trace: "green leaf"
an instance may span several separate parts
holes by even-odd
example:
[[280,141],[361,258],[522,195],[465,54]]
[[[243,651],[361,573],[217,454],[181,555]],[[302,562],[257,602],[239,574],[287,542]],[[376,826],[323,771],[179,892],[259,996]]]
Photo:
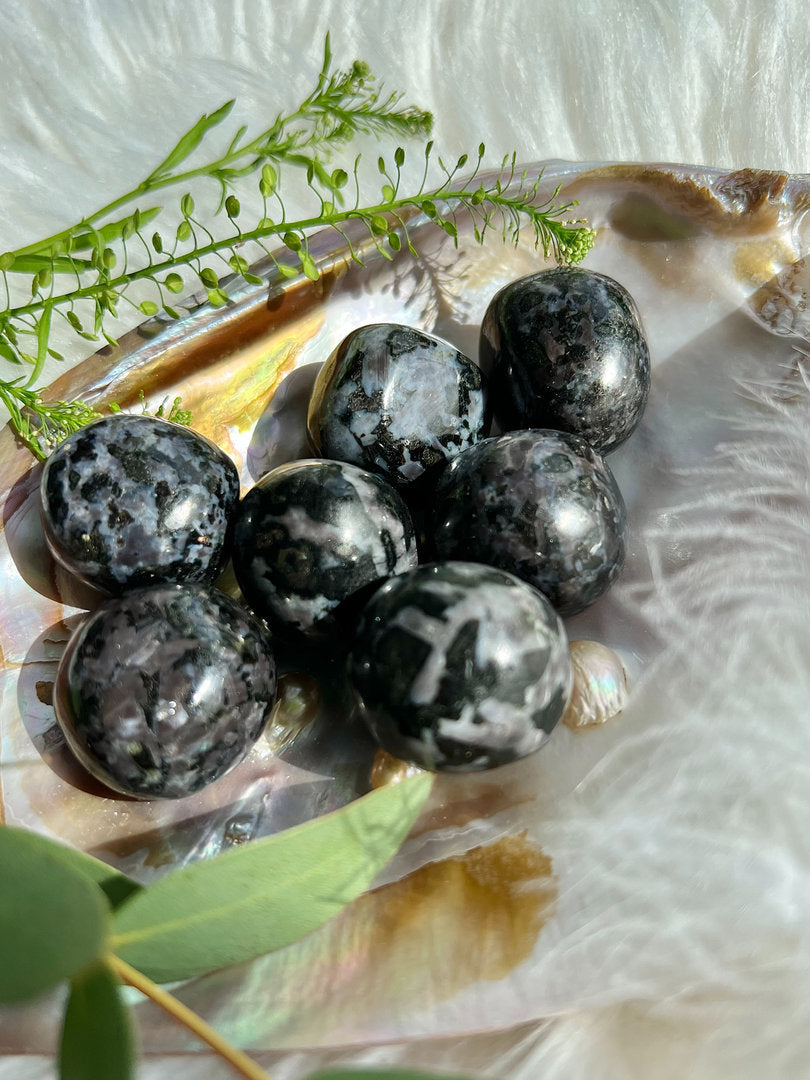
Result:
[[100,962],[85,970],[73,980],[63,1024],[60,1052],[60,1080],[130,1080],[134,1076],[135,1044],[130,1012],[122,1000],[118,979],[105,963]]
[[200,279],[205,286],[210,289],[216,289],[219,284],[219,278],[215,271],[211,268],[206,267],[201,270],[199,274]]
[[228,260],[229,265],[235,272],[244,275],[249,269],[247,261],[241,256],[234,254]]
[[193,153],[208,131],[227,117],[234,104],[234,100],[230,100],[213,113],[203,115],[181,138],[170,153],[152,173],[150,179],[161,176],[167,173]]
[[317,281],[320,275],[316,265],[309,252],[303,251],[300,254],[301,266],[306,277],[312,281]]
[[188,240],[192,235],[192,228],[188,220],[183,219],[177,227],[176,234],[177,240],[181,242]]
[[375,235],[385,235],[388,231],[388,221],[383,215],[374,215],[371,219],[369,224],[372,231]]
[[13,265],[15,261],[15,255],[11,252],[5,252],[0,255],[0,272],[4,272],[10,269]]
[[66,859],[43,849],[41,842],[26,831],[7,827],[0,828],[0,1003],[13,1003],[34,997],[73,975],[100,956],[106,943],[109,908],[99,887],[85,874],[73,868]]
[[18,364],[20,362],[19,359],[11,346],[4,341],[0,341],[0,357],[10,362]]
[[426,773],[395,785],[386,786],[329,815],[174,872],[131,898],[116,912],[113,950],[124,960],[157,982],[185,979],[282,948],[316,929],[363,892],[404,841],[430,790],[433,778]]
[[74,273],[92,268],[89,260],[83,259],[32,254],[13,256],[12,265],[6,268],[14,272],[38,274],[44,268],[50,269],[55,273]]
[[55,842],[36,833],[7,827],[8,831],[20,833],[25,837],[26,846],[31,850],[60,859],[72,869],[100,887],[105,894],[111,907],[115,908],[125,899],[142,888],[139,884],[100,860],[64,844]]
[[145,315],[150,317],[156,315],[159,309],[157,304],[150,300],[145,300],[139,304],[140,311]]
[[262,167],[259,186],[261,195],[266,198],[271,196],[276,189],[277,181],[277,173],[274,167],[269,163],[265,163]]
[[382,197],[384,202],[389,203],[394,201],[395,195],[394,188],[389,184],[383,184],[381,190]]
[[70,239],[70,247],[71,251],[85,250],[97,246],[99,236],[105,245],[117,240],[123,238],[125,233],[131,228],[136,230],[152,221],[161,212],[161,207],[155,207],[144,210],[136,210],[132,215],[87,231],[81,231]]
[[331,175],[331,185],[334,189],[338,190],[344,187],[348,181],[348,174],[343,168],[336,168]]
[[220,307],[226,305],[229,298],[227,294],[224,290],[217,288],[212,288],[207,290],[208,301],[215,307]]
[[37,352],[33,368],[26,385],[30,385],[36,382],[46,361],[52,314],[52,305],[48,302],[43,308],[36,326]]
[[182,277],[176,273],[168,274],[163,283],[168,290],[173,293],[180,293],[183,289],[184,285]]
[[180,206],[182,215],[186,218],[190,217],[193,214],[195,206],[194,201],[191,194],[187,193],[182,196]]
[[282,239],[284,244],[289,250],[297,252],[302,248],[302,241],[300,236],[295,232],[289,231],[285,233]]

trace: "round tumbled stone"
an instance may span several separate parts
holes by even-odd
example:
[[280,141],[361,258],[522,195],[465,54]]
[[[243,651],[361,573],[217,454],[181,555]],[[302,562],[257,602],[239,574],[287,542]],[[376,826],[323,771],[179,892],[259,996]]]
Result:
[[373,324],[352,331],[326,361],[315,383],[308,413],[309,432],[316,451],[324,457],[350,462],[380,474],[396,485],[403,486],[419,480],[429,471],[487,435],[489,421],[481,372],[477,365],[444,340],[399,324]]
[[364,610],[350,659],[350,675],[358,695],[360,711],[380,745],[391,755],[429,770],[466,772],[494,768],[538,751],[562,715],[569,696],[572,678],[567,639],[560,620],[542,594],[513,576],[491,567],[467,563],[426,564],[388,581],[376,591]]
[[225,594],[198,586],[160,585],[107,600],[82,623],[70,640],[58,670],[55,689],[56,715],[71,750],[91,774],[115,791],[144,799],[186,797],[223,776],[244,756],[261,734],[275,699],[276,666],[269,638],[258,621]]
[[606,591],[621,571],[625,555],[626,515],[624,501],[608,465],[582,438],[558,431],[532,430],[513,432],[485,440],[466,451],[447,467],[436,488],[432,513],[432,540],[439,558],[479,561],[513,573],[542,591],[561,615],[570,616],[590,605]]
[[348,463],[313,459],[290,463],[268,472],[244,498],[237,514],[234,531],[233,566],[240,588],[253,609],[278,629],[316,639],[331,636],[341,629],[336,610],[373,584],[416,565],[418,561],[414,529],[407,507],[398,492],[380,477]]
[[480,361],[487,371],[491,365],[491,390],[496,418],[503,429],[553,428],[581,435],[599,452],[608,453],[625,440],[639,423],[651,387],[649,350],[635,302],[623,286],[606,275],[574,267],[559,267],[524,277],[506,286],[492,299],[481,324]]
[[213,583],[228,557],[229,522],[239,500],[239,476],[233,461],[212,442],[186,427],[149,416],[118,413],[91,423],[62,441],[45,463],[41,484],[41,513],[46,540],[55,558],[83,582],[109,595],[162,582],[189,583]]

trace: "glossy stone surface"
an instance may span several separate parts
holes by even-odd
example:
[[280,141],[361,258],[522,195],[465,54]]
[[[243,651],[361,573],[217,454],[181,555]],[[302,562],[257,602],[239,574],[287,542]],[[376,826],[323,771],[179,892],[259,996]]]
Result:
[[418,480],[428,471],[486,435],[489,423],[481,372],[473,362],[448,343],[407,326],[383,323],[361,327],[347,336],[329,358],[316,379],[308,414],[309,431],[315,450],[324,457],[351,462],[378,473],[401,487]]
[[437,486],[432,516],[432,539],[439,558],[477,561],[501,568],[525,580],[543,592],[562,616],[574,615],[598,599],[618,576],[624,560],[626,527],[625,504],[610,469],[582,438],[557,431],[534,430],[513,432],[481,442],[450,463]]
[[435,771],[474,771],[493,768],[538,751],[563,713],[570,693],[571,671],[566,635],[559,619],[542,595],[515,577],[490,567],[466,563],[426,564],[388,581],[373,595],[364,612],[350,659],[350,672],[361,703],[361,712],[384,750],[398,758]]
[[188,428],[149,416],[118,413],[95,422],[67,437],[46,461],[41,482],[42,521],[46,538],[55,557],[82,581],[108,594],[162,582],[213,582],[226,560],[229,521],[239,499],[239,477],[234,463],[210,441]]
[[638,424],[646,403],[650,386],[649,350],[635,303],[625,288],[610,277],[580,268],[558,267],[519,279],[503,288],[492,300],[483,318],[480,343],[482,366],[492,365],[491,388],[496,418],[505,431],[533,427],[558,429],[581,435],[600,453],[607,453],[624,441]]
[[225,594],[199,586],[161,585],[107,600],[81,624],[71,639],[59,667],[55,690],[56,714],[70,748],[89,772],[115,791],[145,799],[186,797],[223,776],[241,759],[260,736],[276,695],[276,666],[268,636],[254,618]]
[[312,638],[324,637],[340,630],[334,614],[338,606],[376,581],[417,565],[415,531],[408,511],[398,491],[379,477],[344,461],[304,460],[282,466],[265,475],[243,499],[236,518],[234,531],[233,566],[240,588],[253,609],[280,629],[302,633]]

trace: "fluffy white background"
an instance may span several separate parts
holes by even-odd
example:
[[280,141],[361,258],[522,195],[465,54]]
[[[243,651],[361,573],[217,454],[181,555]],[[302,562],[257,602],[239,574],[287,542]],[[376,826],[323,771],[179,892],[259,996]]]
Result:
[[[810,25],[806,0],[694,0],[364,0],[141,2],[46,0],[21,5],[0,0],[0,251],[67,225],[126,188],[151,169],[176,133],[229,97],[237,97],[236,118],[256,129],[311,84],[327,29],[340,61],[363,57],[394,88],[435,113],[435,139],[448,159],[485,141],[493,164],[515,148],[521,159],[668,161],[806,172],[810,158]],[[808,407],[788,416],[771,409],[760,451],[728,452],[707,481],[705,499],[758,490],[761,515],[750,549],[750,573],[741,584],[724,577],[725,518],[698,536],[684,508],[684,541],[715,553],[712,573],[694,586],[673,588],[673,611],[684,632],[679,672],[667,671],[667,704],[649,681],[628,716],[627,738],[590,778],[585,801],[570,800],[569,830],[627,830],[626,861],[612,895],[616,910],[593,937],[560,942],[559,962],[581,960],[589,976],[549,1023],[491,1038],[360,1053],[354,1059],[477,1071],[508,1080],[806,1080],[810,1075],[810,850],[808,541],[810,537]],[[143,1078],[223,1076],[222,1062],[175,1058],[143,1064]],[[51,1062],[36,1059],[0,1061],[2,1080],[34,1080],[53,1076]],[[721,641],[704,617],[710,581],[730,609]],[[281,1080],[314,1064],[295,1057],[275,1062],[263,1057]],[[699,657],[708,652],[726,668],[723,680],[702,679]],[[644,884],[646,902],[634,909],[625,888],[632,879]],[[652,732],[637,718],[657,716]]]

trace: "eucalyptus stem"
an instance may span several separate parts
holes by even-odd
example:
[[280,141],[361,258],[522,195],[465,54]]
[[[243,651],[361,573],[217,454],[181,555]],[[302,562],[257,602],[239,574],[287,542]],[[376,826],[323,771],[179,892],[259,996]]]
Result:
[[256,1062],[226,1040],[195,1012],[184,1005],[173,996],[140,972],[115,955],[110,953],[104,960],[123,982],[134,987],[188,1029],[232,1066],[235,1071],[248,1080],[273,1080]]

